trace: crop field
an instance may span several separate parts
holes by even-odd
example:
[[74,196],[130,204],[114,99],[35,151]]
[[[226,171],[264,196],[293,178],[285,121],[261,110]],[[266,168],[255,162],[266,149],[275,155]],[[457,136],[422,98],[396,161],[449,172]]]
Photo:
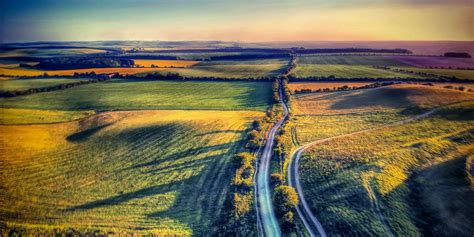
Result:
[[345,86],[352,87],[358,87],[367,85],[373,83],[371,82],[292,82],[288,84],[289,89],[294,92],[296,90],[308,89],[315,90],[327,88],[331,88],[331,89]]
[[184,76],[193,77],[211,77],[234,78],[249,78],[272,77],[278,76],[285,68],[289,60],[274,59],[276,60],[256,60],[212,61],[207,61],[197,64],[190,68],[180,69],[171,69],[162,71],[162,73],[171,72],[176,72]]
[[[307,201],[329,235],[374,235],[417,236],[428,229],[434,233],[455,233],[459,236],[472,234],[472,206],[468,201],[472,196],[466,176],[466,156],[473,153],[472,143],[474,139],[471,132],[474,128],[474,95],[469,93],[429,86],[413,85],[395,85],[381,88],[356,91],[316,94],[296,96],[293,103],[294,115],[289,124],[293,138],[301,145],[312,141],[385,125],[405,120],[423,112],[441,106],[445,106],[431,116],[422,120],[369,131],[346,137],[337,138],[312,147],[305,152],[300,162],[300,176]],[[447,202],[438,202],[450,193],[456,193],[460,195]],[[457,176],[449,176],[449,169],[458,170]],[[434,224],[430,226],[422,226],[427,220]],[[432,182],[427,182],[426,177],[433,177]],[[425,212],[419,208],[422,203]],[[444,165],[454,163],[458,166]],[[420,175],[414,177],[414,171]],[[443,184],[439,187],[435,182]],[[452,210],[464,210],[458,212]]]
[[416,75],[409,75],[402,73],[395,72],[387,70],[379,69],[370,66],[352,65],[347,65],[339,64],[341,65],[331,64],[297,64],[296,68],[292,71],[291,75],[297,78],[318,77],[328,77],[332,76],[338,78],[423,78]]
[[157,67],[189,67],[194,65],[200,62],[201,61],[183,60],[154,60],[140,59],[136,59],[138,60],[134,60],[135,65],[138,65],[144,67],[150,67],[153,65]]
[[69,110],[124,110],[147,109],[197,109],[240,110],[254,110],[265,111],[271,100],[270,82],[208,82],[182,81],[163,81],[113,80],[105,82],[85,85],[68,89],[17,97],[0,99],[2,107],[13,108]]
[[409,70],[415,72],[420,72],[433,74],[443,76],[451,77],[455,77],[461,79],[465,79],[474,80],[474,70],[470,70],[452,69],[437,69],[417,68],[407,68],[404,67],[400,68],[395,68],[393,69],[398,69]]
[[350,65],[373,66],[406,66],[408,65],[395,59],[390,58],[385,56],[371,56],[349,55],[313,55],[311,56],[301,56],[297,58],[297,64],[312,64],[335,65]]
[[64,122],[68,121],[77,120],[95,114],[95,111],[72,111],[50,110],[42,110],[22,109],[4,108],[0,108],[0,125],[17,124],[32,124],[53,123]]
[[154,73],[152,72],[163,70],[163,68],[103,68],[92,68],[80,69],[58,70],[38,70],[34,69],[22,68],[16,67],[18,68],[0,68],[0,75],[15,76],[40,76],[46,73],[49,75],[70,76],[77,72],[78,73],[87,73],[94,72],[97,74],[107,73],[111,73],[130,74],[130,75],[140,73]]
[[445,105],[457,102],[474,100],[474,93],[463,92],[432,86],[405,84],[385,87],[381,87],[373,89],[328,93],[322,93],[302,95],[296,96],[293,111],[295,115],[310,115],[333,114],[355,113],[381,111],[389,109],[396,109],[408,112],[415,112],[432,108],[439,105]]
[[105,50],[88,48],[69,48],[59,49],[37,48],[29,48],[27,49],[21,49],[5,50],[1,50],[0,53],[0,57],[6,57],[29,56],[44,56],[65,55],[75,55],[88,54],[105,53],[106,51]]
[[28,125],[0,125],[2,155],[0,159],[0,177],[2,184],[0,195],[0,215],[4,224],[9,228],[26,228],[32,233],[55,229],[61,231],[73,229],[82,233],[96,231],[100,233],[178,235],[207,235],[215,232],[224,206],[224,198],[228,196],[233,171],[229,160],[242,146],[241,141],[245,135],[244,131],[254,119],[264,116],[264,112],[250,111],[189,111],[164,110],[158,111],[137,111],[107,112],[93,115],[78,121],[50,124]]
[[0,80],[0,90],[10,91],[15,90],[24,90],[32,88],[39,88],[57,85],[67,83],[71,83],[86,80],[84,79],[79,79],[57,78],[52,79],[38,78],[34,78],[32,79],[16,79],[4,80]]
[[[470,58],[454,58],[446,57],[412,56],[387,56],[389,59],[396,60],[411,66],[423,68],[437,67],[446,68],[474,68],[474,59]],[[397,65],[392,65],[395,66]]]

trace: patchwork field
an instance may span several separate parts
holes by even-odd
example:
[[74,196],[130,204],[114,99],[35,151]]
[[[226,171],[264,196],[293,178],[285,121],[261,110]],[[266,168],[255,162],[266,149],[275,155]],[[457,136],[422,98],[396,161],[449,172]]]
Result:
[[225,198],[228,194],[233,173],[229,160],[242,147],[241,140],[245,135],[244,131],[254,119],[263,116],[263,112],[235,111],[159,111],[107,112],[91,116],[79,121],[38,125],[0,125],[0,140],[3,154],[0,159],[0,178],[2,182],[0,197],[0,216],[8,228],[26,228],[32,233],[43,233],[48,230],[64,231],[73,229],[84,233],[96,231],[100,233],[179,235],[207,235],[216,231],[216,221],[220,220]]
[[432,108],[435,106],[451,104],[457,102],[474,100],[474,93],[463,92],[431,86],[405,84],[397,85],[372,89],[351,91],[332,93],[322,93],[302,95],[297,96],[293,104],[295,105],[293,109],[295,115],[310,115],[356,113],[380,111],[390,109],[396,109],[409,112],[411,111],[415,112]]
[[[316,145],[305,152],[300,162],[300,177],[306,199],[329,235],[359,235],[366,236],[375,235],[416,236],[429,230],[433,233],[455,234],[459,236],[468,236],[472,231],[472,206],[468,200],[473,197],[466,174],[466,157],[474,151],[472,147],[474,123],[474,96],[470,93],[419,85],[397,85],[382,88],[354,91],[304,95],[296,96],[293,103],[294,115],[289,125],[293,139],[300,145],[317,140],[396,123],[441,106],[446,106],[424,119],[338,138]],[[446,198],[447,193],[455,193],[459,196],[449,201],[439,202]],[[456,176],[448,175],[449,169],[459,170]],[[430,182],[426,181],[425,177],[438,177]],[[423,226],[429,220],[432,226]],[[444,186],[436,186],[434,182],[439,182]],[[454,162],[458,165],[446,165]]]
[[189,67],[194,65],[200,62],[201,61],[181,60],[155,60],[139,59],[135,60],[134,61],[135,65],[138,65],[144,67],[152,67],[152,65],[156,66],[157,67]]
[[38,48],[27,48],[25,49],[0,50],[0,57],[7,57],[30,56],[45,56],[68,55],[73,55],[90,54],[105,53],[105,50],[88,48],[66,48],[60,49]]
[[474,68],[474,59],[470,58],[454,58],[446,57],[412,56],[388,56],[387,58],[401,62],[415,67],[426,68],[432,67],[451,68]]
[[301,56],[297,58],[297,64],[312,64],[335,65],[350,65],[373,66],[407,66],[407,64],[395,59],[391,59],[390,57],[382,56],[372,56],[350,55],[314,55],[310,56]]
[[416,75],[409,75],[402,73],[395,72],[387,70],[380,69],[369,66],[353,65],[347,65],[339,64],[341,65],[331,64],[297,64],[296,68],[292,71],[291,75],[297,78],[318,77],[330,77],[332,76],[338,78],[423,78]]
[[114,80],[101,83],[92,84],[76,87],[70,89],[9,98],[1,98],[0,102],[3,107],[16,108],[41,109],[76,110],[124,110],[147,109],[207,109],[230,110],[256,110],[265,111],[271,100],[271,83],[263,82],[201,82],[185,81],[181,82],[173,81],[144,81],[122,80]]
[[288,84],[289,89],[294,92],[296,90],[308,89],[315,90],[327,88],[331,88],[331,89],[345,86],[352,87],[358,87],[368,85],[372,83],[373,82],[292,82]]
[[210,77],[233,78],[250,78],[273,77],[277,76],[285,70],[288,60],[274,59],[276,60],[258,60],[212,61],[207,61],[197,64],[190,68],[180,69],[182,68],[165,70],[161,73],[172,72],[176,72],[184,76],[191,77]]
[[451,77],[455,77],[461,79],[465,79],[474,80],[474,70],[470,70],[450,69],[437,69],[417,68],[412,68],[402,67],[400,68],[394,67],[394,69],[398,69],[409,70],[409,71],[427,73],[443,76]]
[[15,76],[40,76],[46,73],[49,75],[67,76],[71,76],[75,73],[87,73],[94,72],[97,74],[110,73],[131,74],[129,75],[140,73],[152,73],[156,71],[160,71],[164,68],[93,68],[81,69],[59,70],[41,70],[22,68],[16,67],[18,68],[0,68],[0,75]]
[[0,80],[0,90],[8,91],[17,90],[24,90],[32,88],[39,88],[57,85],[61,84],[70,83],[86,80],[87,79],[80,79],[58,78],[51,79],[39,78],[33,78],[31,79],[16,79],[4,80]]

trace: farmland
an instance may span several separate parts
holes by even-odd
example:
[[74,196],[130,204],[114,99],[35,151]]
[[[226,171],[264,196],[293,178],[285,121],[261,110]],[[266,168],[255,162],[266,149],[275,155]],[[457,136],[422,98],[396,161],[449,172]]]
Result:
[[270,83],[262,82],[201,82],[187,81],[183,82],[167,81],[112,80],[107,82],[87,85],[69,89],[17,97],[0,99],[2,107],[37,109],[80,110],[119,110],[152,109],[208,109],[231,110],[254,110],[265,111],[271,99]]
[[[300,144],[371,128],[383,126],[405,120],[430,109],[444,105],[445,107],[424,120],[378,129],[330,140],[314,146],[305,151],[300,162],[300,177],[306,199],[329,235],[386,235],[390,234],[408,236],[419,235],[428,231],[435,233],[457,233],[457,235],[469,235],[472,217],[467,210],[472,210],[472,206],[461,198],[469,198],[469,186],[462,171],[466,163],[466,155],[471,154],[473,138],[470,134],[474,126],[472,114],[474,96],[469,93],[418,85],[397,85],[388,87],[356,91],[315,94],[297,96],[294,102],[294,116],[289,125],[293,138]],[[438,200],[442,199],[446,193],[457,193],[461,196],[455,200],[440,204]],[[456,214],[448,209],[449,206],[466,210]],[[448,169],[460,170],[457,176],[451,176]],[[427,219],[435,221],[433,226],[423,226]],[[445,174],[430,182],[425,177],[436,177],[437,174]],[[424,210],[419,209],[420,201],[428,209]],[[442,182],[443,186],[436,186],[434,182]]]
[[409,70],[409,71],[427,73],[433,74],[441,76],[451,77],[455,77],[461,79],[465,79],[474,80],[474,70],[451,69],[438,69],[418,68],[397,67],[394,67],[394,69],[398,69]]
[[320,89],[329,88],[336,88],[344,86],[353,87],[358,87],[367,85],[372,84],[369,82],[293,82],[288,84],[291,91],[306,89],[316,90]]
[[143,67],[152,67],[152,65],[156,66],[157,67],[189,67],[199,63],[199,61],[183,60],[156,60],[143,59],[139,60],[134,60],[135,65],[137,65]]
[[16,79],[4,80],[0,81],[0,89],[9,91],[14,90],[23,90],[33,88],[39,88],[57,85],[67,83],[82,81],[83,79],[58,78],[51,79],[39,78],[34,78],[32,79]]
[[110,68],[94,68],[80,69],[58,70],[39,70],[26,68],[22,68],[16,67],[18,68],[0,68],[0,75],[17,76],[40,76],[46,73],[49,75],[67,76],[71,76],[75,73],[86,73],[95,72],[96,74],[109,73],[131,74],[144,73],[151,73],[162,70],[162,68],[114,68],[116,67]]
[[335,65],[350,65],[371,66],[406,66],[408,65],[395,59],[390,58],[385,56],[372,56],[350,55],[314,55],[312,56],[302,56],[297,58],[297,64],[312,64]]
[[413,75],[409,75],[402,73],[395,72],[376,68],[369,66],[351,65],[319,64],[298,64],[294,70],[292,71],[291,75],[297,78],[318,77],[325,77],[348,78],[420,78],[419,76]]
[[92,231],[119,233],[175,235],[201,235],[213,233],[222,212],[225,198],[228,194],[232,171],[229,160],[241,147],[240,141],[243,137],[243,132],[252,120],[264,114],[260,112],[236,111],[169,111],[106,112],[78,121],[40,125],[18,125],[0,126],[3,157],[0,159],[2,187],[0,194],[0,214],[6,226],[30,229],[30,234],[36,230],[40,233],[46,230],[64,231],[70,229],[83,232]]
[[[394,60],[404,63],[411,66],[422,68],[430,68],[434,67],[441,68],[454,68],[452,69],[461,68],[473,68],[474,63],[474,59],[470,58],[460,58],[438,57],[427,57],[419,56],[415,57],[411,56],[390,56],[387,58]],[[394,66],[396,65],[391,65]]]
[[190,68],[180,69],[169,69],[163,71],[160,73],[175,72],[188,77],[210,77],[233,78],[251,78],[270,77],[274,77],[282,72],[289,60],[243,60],[241,61],[208,61],[197,64]]

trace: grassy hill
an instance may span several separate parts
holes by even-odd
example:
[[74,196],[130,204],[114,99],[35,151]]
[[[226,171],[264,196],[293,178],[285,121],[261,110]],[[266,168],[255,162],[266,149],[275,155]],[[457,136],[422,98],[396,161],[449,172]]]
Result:
[[262,116],[263,112],[205,111],[136,111],[132,112],[111,112],[103,113],[78,121],[40,125],[18,125],[0,126],[2,154],[0,161],[0,177],[2,184],[0,195],[0,215],[7,226],[25,228],[31,231],[59,230],[93,231],[142,234],[150,233],[162,234],[206,235],[216,230],[215,223],[220,217],[233,173],[229,160],[241,147],[245,128],[257,117]]
[[149,81],[115,80],[101,83],[86,85],[69,89],[17,97],[0,99],[2,107],[11,108],[46,109],[69,110],[125,110],[148,109],[206,109],[229,110],[256,110],[265,111],[271,100],[270,82],[199,82],[187,81],[183,82],[171,81]]
[[[399,85],[382,88],[367,90],[306,95],[296,97],[293,104],[295,114],[289,125],[293,139],[301,144],[320,139],[390,124],[409,118],[424,111],[444,105],[445,107],[426,119],[390,127],[386,127],[328,141],[313,147],[305,152],[300,162],[300,176],[305,196],[313,211],[322,223],[329,235],[352,235],[377,236],[393,234],[397,236],[418,236],[430,229],[435,230],[444,229],[442,233],[455,233],[459,236],[469,236],[472,215],[469,211],[455,212],[452,208],[459,210],[472,210],[468,197],[472,197],[465,171],[454,176],[448,170],[464,170],[466,157],[473,152],[472,148],[474,123],[474,107],[472,94],[433,87],[413,85]],[[456,194],[459,198],[445,201],[447,193]],[[453,161],[458,165],[447,168],[437,168]],[[426,177],[432,177],[432,183],[426,181]],[[429,227],[422,223],[435,223]],[[436,186],[437,181],[444,186]]]
[[18,79],[0,80],[0,90],[10,91],[15,90],[24,90],[32,88],[39,88],[57,85],[61,84],[70,83],[81,81],[87,79],[79,79],[57,78],[51,79],[39,78],[35,78],[31,79]]

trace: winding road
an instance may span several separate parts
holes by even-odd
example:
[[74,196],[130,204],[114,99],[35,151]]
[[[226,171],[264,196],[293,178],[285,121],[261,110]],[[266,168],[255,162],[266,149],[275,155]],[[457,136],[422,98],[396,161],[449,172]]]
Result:
[[[303,151],[307,148],[312,146],[326,142],[334,139],[346,137],[355,135],[379,129],[384,128],[391,127],[407,123],[425,118],[429,116],[438,111],[438,109],[434,109],[424,113],[405,120],[400,121],[396,123],[385,125],[380,126],[351,133],[336,136],[318,140],[304,145],[299,147],[292,153],[291,158],[288,169],[288,179],[289,185],[293,187],[297,191],[300,202],[296,209],[299,216],[303,222],[307,230],[311,236],[321,236],[326,237],[327,235],[323,227],[319,221],[316,217],[311,211],[309,206],[306,201],[300,182],[299,178],[298,169],[299,160]],[[388,228],[388,233],[392,233],[391,232]],[[380,205],[377,202],[376,205]],[[381,218],[384,219],[383,215]]]
[[259,160],[258,168],[256,178],[256,189],[257,211],[257,218],[260,232],[262,232],[263,236],[281,236],[280,227],[274,211],[272,203],[271,190],[269,182],[270,163],[273,153],[273,145],[275,136],[278,130],[288,116],[288,109],[283,100],[282,90],[280,85],[279,93],[280,97],[280,102],[284,109],[284,117],[279,120],[271,129],[268,135],[263,151]]

